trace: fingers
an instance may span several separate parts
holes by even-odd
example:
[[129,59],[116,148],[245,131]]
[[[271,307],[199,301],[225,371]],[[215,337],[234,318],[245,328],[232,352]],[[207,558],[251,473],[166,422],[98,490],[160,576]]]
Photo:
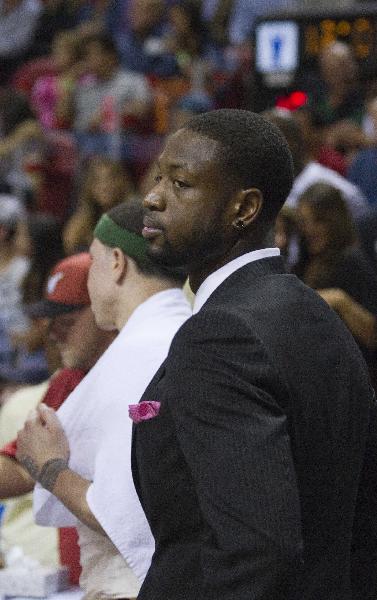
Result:
[[53,410],[42,403],[36,407],[37,408],[30,411],[25,422],[25,427],[32,425],[38,424],[48,425],[46,424],[53,425],[59,422]]
[[43,403],[41,403],[37,408],[39,418],[42,423],[50,427],[60,427],[60,423],[58,418],[56,415],[55,411]]

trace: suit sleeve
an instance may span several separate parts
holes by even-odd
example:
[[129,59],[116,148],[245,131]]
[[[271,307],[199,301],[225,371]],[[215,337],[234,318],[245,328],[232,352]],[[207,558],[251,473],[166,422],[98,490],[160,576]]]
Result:
[[[234,315],[206,311],[187,322],[173,343],[167,376],[172,383],[167,387],[175,392],[168,397],[168,405],[174,420],[179,444],[191,473],[208,535],[202,548],[202,562],[215,577],[209,577],[209,581],[216,581],[223,600],[275,598],[279,587],[283,598],[283,587],[289,578],[288,572],[301,564],[302,546],[300,504],[286,416],[278,401],[287,393],[261,342],[249,333]],[[207,590],[207,598],[216,597],[216,590]],[[229,596],[223,593],[228,588]]]

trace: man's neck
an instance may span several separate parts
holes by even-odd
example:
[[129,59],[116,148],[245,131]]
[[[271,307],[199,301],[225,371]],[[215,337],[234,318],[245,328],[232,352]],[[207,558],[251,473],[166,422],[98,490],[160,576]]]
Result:
[[203,282],[213,273],[233,260],[245,254],[253,251],[262,249],[267,247],[271,247],[271,243],[268,243],[267,236],[261,241],[250,241],[250,239],[240,240],[232,247],[230,251],[213,261],[203,265],[203,263],[188,268],[188,274],[190,287],[194,294],[195,294]]
[[141,285],[132,286],[132,288],[128,285],[126,290],[119,300],[116,312],[117,314],[115,319],[116,327],[119,331],[123,328],[136,309],[142,304],[157,293],[176,287],[171,282],[162,280],[157,280],[153,278],[145,278],[145,282]]

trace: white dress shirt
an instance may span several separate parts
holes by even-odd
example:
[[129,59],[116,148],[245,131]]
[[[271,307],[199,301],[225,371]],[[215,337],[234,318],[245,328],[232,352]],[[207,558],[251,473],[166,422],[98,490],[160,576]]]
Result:
[[248,263],[268,257],[279,256],[281,251],[277,248],[265,248],[247,253],[231,261],[208,276],[198,289],[194,303],[193,310],[194,314],[198,312],[218,286],[234,272]]

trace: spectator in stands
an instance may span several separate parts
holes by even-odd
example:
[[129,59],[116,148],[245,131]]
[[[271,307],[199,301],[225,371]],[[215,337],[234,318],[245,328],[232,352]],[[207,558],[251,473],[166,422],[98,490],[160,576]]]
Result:
[[315,115],[316,122],[321,125],[330,125],[345,119],[351,119],[360,124],[362,120],[364,100],[358,78],[358,68],[351,46],[337,40],[325,47],[321,54],[319,64],[320,68],[319,79],[316,79],[306,87],[309,94],[309,103]]
[[[21,284],[22,302],[22,310],[27,312],[27,304],[41,300],[45,290],[48,274],[52,267],[63,255],[60,227],[54,219],[43,215],[36,214],[29,216],[18,224],[15,243],[18,254],[30,260],[29,269]],[[31,320],[25,331],[13,332],[10,336],[11,353],[8,361],[3,361],[0,367],[0,381],[9,384],[34,384],[44,381],[48,376],[48,367],[45,349],[47,333],[43,323],[38,320]]]
[[96,0],[82,1],[80,2],[75,2],[77,9],[76,17],[77,25],[75,28],[75,34],[80,37],[85,37],[89,35],[95,35],[99,33],[103,33],[106,31],[107,17],[108,13],[112,10],[114,4],[114,0]]
[[205,34],[204,26],[201,19],[199,5],[193,0],[186,0],[182,2],[176,2],[168,8],[167,17],[167,22],[169,30],[164,40],[166,50],[175,55],[182,72],[186,73],[192,62],[199,59],[204,52]]
[[377,321],[377,277],[370,263],[356,245],[356,231],[350,214],[339,190],[325,183],[318,183],[308,188],[301,196],[298,205],[298,221],[303,237],[303,246],[299,262],[295,268],[295,272],[307,285],[318,290],[321,295],[338,313],[352,332],[366,359],[375,385],[377,381],[376,377]]
[[169,121],[169,131],[172,132],[180,128],[193,116],[216,108],[216,100],[214,96],[213,83],[213,72],[210,64],[206,61],[199,59],[192,63],[186,80],[189,86],[186,93],[182,94],[178,100],[172,104],[170,108]]
[[[22,310],[22,283],[30,267],[30,259],[24,256],[19,256],[16,241],[17,227],[20,221],[26,218],[24,209],[20,201],[12,196],[0,195],[0,327],[2,342],[3,346],[5,342],[3,335],[16,331],[21,331],[25,329],[27,325],[27,320]],[[9,351],[8,340],[6,343]]]
[[40,14],[34,36],[33,44],[29,51],[29,57],[40,57],[48,54],[51,52],[53,40],[57,33],[67,30],[74,30],[75,36],[79,39],[86,35],[101,32],[104,28],[106,11],[110,0],[92,0],[86,1],[78,0],[43,0],[43,8]]
[[84,58],[89,73],[92,77],[84,82],[79,82],[72,96],[71,112],[70,116],[79,141],[81,151],[84,155],[99,154],[107,154],[119,159],[120,148],[119,144],[121,135],[126,133],[138,122],[146,118],[151,108],[151,95],[147,81],[142,75],[125,70],[120,67],[117,51],[111,38],[106,35],[96,35],[86,39],[83,45]]
[[206,36],[200,14],[200,6],[193,0],[178,3],[174,2],[168,10],[168,23],[170,30],[165,39],[166,48],[175,54],[181,70],[189,87],[186,92],[172,105],[170,112],[171,128],[179,128],[181,122],[188,119],[192,115],[207,111],[215,108],[215,103],[213,91],[213,66],[207,58],[207,51]]
[[30,258],[30,268],[22,284],[23,296],[23,304],[29,304],[41,300],[43,296],[49,272],[56,263],[64,257],[61,235],[61,227],[53,217],[46,215],[35,213],[37,214],[29,214],[25,220],[20,222],[18,226],[16,238],[16,243],[19,254]]
[[347,178],[362,190],[371,205],[376,205],[377,201],[377,97],[375,97],[367,103],[367,116],[369,125],[368,129],[370,146],[362,149],[357,153],[349,167],[347,174]]
[[24,170],[24,163],[30,155],[41,158],[45,151],[45,139],[42,129],[37,121],[28,101],[24,96],[8,88],[2,91],[0,95],[0,178],[10,186],[12,192],[24,200],[31,187],[30,180]]
[[22,545],[26,555],[34,557],[48,564],[56,564],[58,549],[61,563],[69,566],[71,582],[77,584],[80,571],[76,531],[69,529],[59,529],[59,548],[52,530],[35,526],[32,512],[32,499],[30,493],[34,486],[34,482],[15,459],[16,447],[14,440],[17,432],[23,425],[29,411],[42,401],[56,411],[93,366],[113,338],[113,334],[100,331],[95,324],[93,314],[90,308],[87,287],[87,280],[90,263],[90,254],[79,254],[59,262],[52,270],[44,300],[32,306],[31,311],[34,316],[50,319],[49,332],[52,342],[58,346],[63,366],[51,379],[38,386],[23,387],[8,400],[0,415],[0,441],[7,444],[0,452],[0,499],[29,494],[21,499],[8,502],[2,532],[10,545]]
[[36,27],[39,14],[42,6],[40,0],[0,0],[0,85],[7,84],[10,77],[26,54],[26,52],[31,45]]
[[324,137],[328,147],[334,149],[343,156],[346,172],[352,162],[359,151],[368,145],[368,139],[360,125],[349,119],[345,119],[334,124],[326,128],[325,135]]
[[286,138],[290,148],[293,157],[295,177],[293,186],[286,202],[286,206],[294,208],[297,206],[298,200],[305,190],[313,184],[319,182],[325,182],[339,189],[343,196],[353,217],[360,217],[367,212],[367,202],[361,190],[356,186],[337,173],[325,167],[312,159],[307,150],[303,133],[300,124],[287,109],[272,109],[264,113],[265,117],[279,127]]
[[41,57],[50,54],[54,38],[58,32],[72,29],[79,24],[76,18],[77,10],[77,3],[71,0],[43,0],[43,6],[38,18],[33,38],[33,43],[29,51],[29,57],[34,58]]
[[112,17],[109,21],[110,30],[115,40],[119,52],[121,63],[124,68],[142,73],[159,77],[168,77],[179,75],[181,71],[176,55],[166,47],[164,38],[169,31],[166,19],[166,8],[164,0],[128,0],[127,2],[121,1],[117,3],[116,12],[121,17],[116,20]]
[[369,141],[367,136],[361,127],[356,122],[349,119],[345,119],[326,127],[317,123],[315,114],[312,108],[307,104],[292,113],[294,117],[300,124],[305,140],[306,147],[309,155],[315,160],[324,166],[336,171],[341,175],[345,177],[349,166],[360,149],[368,145]]
[[67,254],[71,254],[84,249],[88,249],[92,241],[94,228],[101,215],[109,209],[134,196],[135,194],[129,173],[119,162],[103,157],[98,157],[89,162],[85,176],[78,207],[65,226],[63,235],[64,239],[64,247]]
[[341,152],[333,146],[329,146],[324,128],[318,125],[315,121],[313,112],[307,102],[292,112],[292,116],[298,123],[303,136],[308,158],[315,161],[332,170],[337,172],[344,177],[347,169],[345,158]]
[[28,205],[31,210],[52,216],[60,223],[64,223],[71,212],[72,206],[72,198],[76,187],[75,178],[79,169],[79,154],[74,134],[69,131],[54,130],[45,132],[42,151],[28,154],[23,162],[23,169],[30,187],[27,198]]
[[80,42],[74,32],[68,31],[58,32],[54,38],[52,47],[51,58],[55,73],[48,73],[38,78],[34,84],[31,94],[31,102],[36,115],[42,126],[49,129],[58,128],[64,128],[67,124],[64,120],[64,116],[67,112],[66,103],[69,99],[71,92],[75,87],[77,78],[82,74],[82,64],[79,60],[81,55],[80,50]]
[[[30,493],[20,498],[1,499],[1,503],[5,508],[2,523],[2,538],[5,542],[5,551],[15,546],[21,547],[25,555],[37,560],[42,564],[48,566],[54,566],[59,565],[58,538],[58,531],[54,528],[43,529],[35,525],[32,512],[32,498]],[[37,385],[26,385],[7,392],[1,396],[2,402],[0,414],[0,449],[15,438],[19,429],[23,426],[27,415],[45,395],[50,382],[47,380]],[[0,476],[3,481],[3,456],[0,454]]]

